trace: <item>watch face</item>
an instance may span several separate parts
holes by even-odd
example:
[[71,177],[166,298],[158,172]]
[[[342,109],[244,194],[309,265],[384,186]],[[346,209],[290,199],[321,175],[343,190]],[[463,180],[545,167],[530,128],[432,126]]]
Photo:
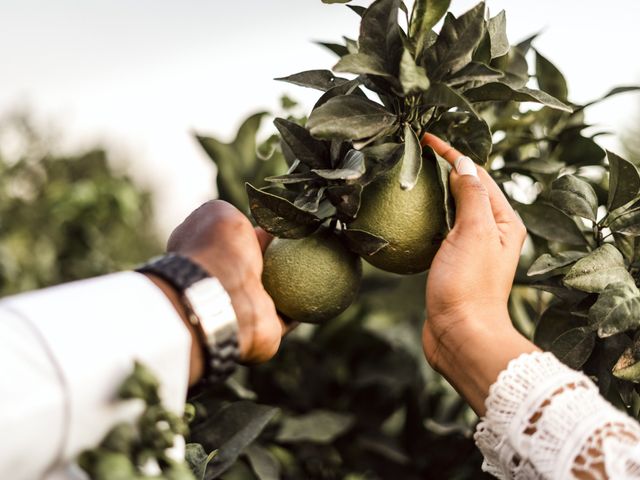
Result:
[[185,298],[191,310],[198,320],[198,325],[204,340],[207,353],[208,379],[214,382],[220,382],[227,378],[234,370],[239,357],[239,350],[237,334],[238,328],[236,316],[232,306],[230,298],[218,280],[214,278],[206,278],[186,289],[184,293]]
[[185,296],[190,305],[193,312],[197,317],[201,326],[208,343],[215,343],[217,339],[226,340],[231,334],[235,335],[237,332],[237,319],[230,298],[222,286],[218,279],[209,277],[194,284],[184,291]]

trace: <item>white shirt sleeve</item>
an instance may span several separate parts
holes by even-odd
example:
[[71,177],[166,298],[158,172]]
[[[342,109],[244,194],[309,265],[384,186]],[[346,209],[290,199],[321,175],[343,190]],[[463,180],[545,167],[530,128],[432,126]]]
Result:
[[160,381],[162,398],[166,407],[180,414],[183,410],[188,384],[191,337],[170,301],[154,284],[143,275],[129,272],[110,275],[7,298],[0,302],[0,479],[41,479],[61,469],[82,450],[95,446],[115,423],[136,418],[143,406],[135,402],[118,402],[114,394],[123,380],[132,370],[134,360],[140,360],[156,374]]
[[597,388],[587,376],[564,365],[550,353],[538,352],[524,355],[512,361],[491,388],[486,402],[487,412],[477,428],[475,439],[485,458],[483,469],[500,479],[565,479],[578,478],[601,479],[640,479],[640,425],[626,414],[616,409],[601,396]]

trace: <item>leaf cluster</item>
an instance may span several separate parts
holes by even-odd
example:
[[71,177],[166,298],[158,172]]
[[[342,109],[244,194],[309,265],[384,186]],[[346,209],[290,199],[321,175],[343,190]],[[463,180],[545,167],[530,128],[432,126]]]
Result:
[[[530,88],[525,53],[520,47],[511,48],[507,39],[505,13],[487,17],[485,4],[481,3],[459,17],[447,12],[449,1],[418,0],[410,13],[401,0],[375,0],[368,8],[348,5],[361,19],[358,40],[345,38],[345,45],[322,43],[340,57],[331,70],[311,70],[276,79],[319,91],[320,95],[306,121],[298,122],[278,117],[274,123],[280,135],[281,148],[288,165],[286,173],[266,178],[270,186],[261,189],[247,185],[252,214],[260,226],[274,235],[286,238],[299,238],[312,234],[323,222],[345,234],[352,249],[361,255],[370,255],[388,245],[387,240],[363,231],[349,233],[348,227],[358,214],[363,188],[399,164],[399,180],[401,189],[410,190],[415,186],[424,161],[434,161],[435,155],[429,150],[423,152],[419,139],[426,130],[443,137],[479,164],[487,163],[492,149],[492,132],[482,112],[494,104],[514,105],[520,102],[535,102],[560,111],[570,112],[572,107],[545,91]],[[443,23],[439,33],[432,29],[441,19]],[[546,87],[560,91],[553,83]]]
[[145,406],[135,424],[124,422],[118,424],[111,429],[96,448],[83,451],[78,457],[77,462],[81,469],[93,480],[107,480],[115,478],[126,480],[156,479],[161,480],[194,480],[203,478],[198,472],[204,472],[207,462],[215,455],[205,455],[201,458],[202,449],[200,445],[189,444],[185,447],[184,438],[189,432],[187,424],[189,415],[185,411],[185,417],[180,417],[163,407],[160,401],[158,380],[148,368],[136,361],[133,370],[124,380],[118,391],[118,398],[122,401],[139,401]]
[[[573,104],[572,113],[548,109],[531,110],[515,109],[508,105],[494,105],[482,111],[492,130],[500,140],[495,143],[490,159],[492,175],[512,197],[512,203],[528,228],[531,244],[522,259],[516,286],[510,300],[512,317],[524,332],[533,331],[533,340],[545,350],[549,350],[569,366],[582,369],[596,379],[603,395],[637,416],[640,404],[632,381],[639,382],[640,378],[629,361],[640,331],[640,293],[637,288],[640,251],[636,247],[636,239],[640,234],[638,210],[640,199],[640,186],[638,165],[598,146],[597,137],[604,133],[584,121],[585,109],[612,96],[640,89],[634,86],[615,88],[600,98],[582,105]],[[569,93],[566,80],[558,68],[532,47],[530,38],[517,47],[534,59],[536,83],[566,102]],[[619,363],[622,356],[627,362]]]

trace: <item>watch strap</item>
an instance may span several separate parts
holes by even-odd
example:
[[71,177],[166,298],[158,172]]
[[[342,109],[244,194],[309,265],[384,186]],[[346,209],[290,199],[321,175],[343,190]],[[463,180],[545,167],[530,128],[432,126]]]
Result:
[[153,258],[145,264],[135,270],[140,273],[148,273],[156,275],[166,281],[178,291],[182,293],[192,285],[199,281],[210,277],[207,271],[195,262],[182,255],[174,253],[167,253],[167,254]]

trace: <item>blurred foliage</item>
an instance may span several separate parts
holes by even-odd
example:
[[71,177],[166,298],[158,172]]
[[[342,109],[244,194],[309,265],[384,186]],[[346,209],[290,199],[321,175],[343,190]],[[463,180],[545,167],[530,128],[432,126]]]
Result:
[[53,151],[52,140],[34,127],[28,116],[21,114],[5,118],[0,125],[0,295],[10,294],[129,268],[161,251],[161,246],[156,237],[151,220],[151,199],[148,193],[141,192],[127,176],[117,172],[109,165],[107,151],[97,148],[71,155],[58,154]]

